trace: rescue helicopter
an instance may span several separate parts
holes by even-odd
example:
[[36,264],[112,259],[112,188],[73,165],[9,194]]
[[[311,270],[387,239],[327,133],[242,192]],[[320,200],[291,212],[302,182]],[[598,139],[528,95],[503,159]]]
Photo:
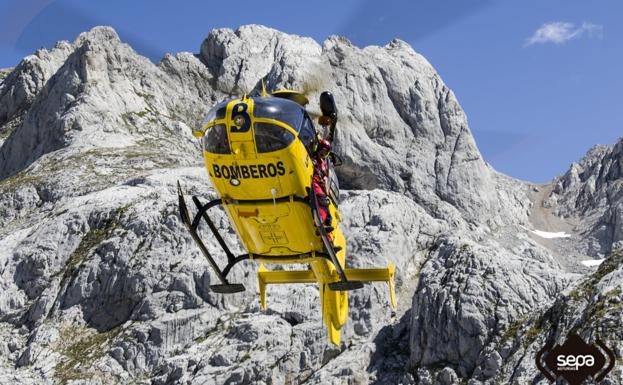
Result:
[[[389,284],[391,306],[395,307],[394,279],[395,267],[392,262],[384,268],[346,269],[346,240],[339,226],[343,219],[339,210],[339,186],[334,167],[342,162],[333,152],[326,158],[329,165],[329,209],[335,225],[327,228],[321,219],[318,197],[311,186],[314,171],[312,157],[321,137],[305,107],[309,99],[301,92],[286,90],[267,93],[263,84],[260,96],[244,96],[219,103],[210,109],[200,127],[193,130],[193,135],[201,140],[205,167],[219,198],[203,204],[195,195],[192,199],[197,211],[192,219],[181,187],[178,180],[178,193],[180,216],[196,244],[213,269],[219,283],[209,286],[213,292],[226,294],[244,291],[245,287],[239,283],[231,283],[227,278],[232,268],[241,261],[250,260],[260,263],[258,270],[259,293],[262,310],[266,310],[267,285],[277,284],[316,283],[319,289],[321,314],[327,328],[329,341],[336,345],[340,345],[341,329],[348,318],[348,291],[363,288],[363,282],[383,281]],[[232,253],[209,215],[209,209],[222,206],[247,253],[237,256]],[[326,91],[320,94],[321,115],[318,121],[328,133],[327,137],[332,141],[335,134],[338,110],[332,94]],[[206,223],[211,233],[222,249],[227,261],[222,269],[208,250],[198,231],[201,221]],[[308,269],[270,271],[265,265],[306,264]]]

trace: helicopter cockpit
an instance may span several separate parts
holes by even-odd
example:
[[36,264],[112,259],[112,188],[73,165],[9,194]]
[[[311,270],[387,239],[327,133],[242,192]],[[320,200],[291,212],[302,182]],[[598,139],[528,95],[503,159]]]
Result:
[[[305,146],[310,155],[315,145],[317,138],[316,132],[310,117],[302,106],[291,100],[279,97],[269,96],[248,98],[253,100],[253,113],[250,117],[246,110],[236,116],[235,105],[230,113],[233,117],[229,122],[234,124],[237,117],[246,115],[249,122],[243,122],[238,130],[252,128],[257,153],[267,153],[285,149],[298,137]],[[226,118],[228,102],[222,102],[213,107],[207,114],[202,124],[202,128],[207,130],[203,140],[203,147],[205,151],[215,154],[231,154],[230,138],[228,137],[228,122]],[[236,132],[237,125],[233,128],[229,132]]]

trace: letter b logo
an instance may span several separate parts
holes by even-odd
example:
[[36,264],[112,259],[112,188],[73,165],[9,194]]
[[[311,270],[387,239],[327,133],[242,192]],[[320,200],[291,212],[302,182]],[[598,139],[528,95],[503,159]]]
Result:
[[233,133],[241,133],[249,131],[251,124],[251,120],[249,114],[247,113],[248,105],[245,103],[238,103],[232,108],[231,119],[235,123],[231,127],[230,131]]

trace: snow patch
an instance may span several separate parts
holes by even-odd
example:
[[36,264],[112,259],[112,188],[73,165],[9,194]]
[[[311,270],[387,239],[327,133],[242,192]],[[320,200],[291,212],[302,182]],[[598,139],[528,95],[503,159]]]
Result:
[[603,259],[589,260],[585,260],[581,261],[582,264],[588,267],[591,267],[598,266],[602,263],[604,262],[605,258]]
[[566,238],[571,237],[571,235],[564,232],[549,232],[538,230],[529,230],[534,234],[543,238],[549,238],[547,239],[558,238]]

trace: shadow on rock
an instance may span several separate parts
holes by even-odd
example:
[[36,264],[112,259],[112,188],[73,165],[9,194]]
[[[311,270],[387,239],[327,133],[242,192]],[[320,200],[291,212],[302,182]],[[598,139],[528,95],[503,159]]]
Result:
[[384,326],[379,332],[373,341],[376,347],[375,351],[366,370],[370,373],[376,372],[376,379],[372,384],[374,385],[389,384],[409,384],[414,383],[414,377],[408,370],[408,365],[410,352],[409,345],[409,335],[411,315],[411,310],[408,310],[396,324]]

